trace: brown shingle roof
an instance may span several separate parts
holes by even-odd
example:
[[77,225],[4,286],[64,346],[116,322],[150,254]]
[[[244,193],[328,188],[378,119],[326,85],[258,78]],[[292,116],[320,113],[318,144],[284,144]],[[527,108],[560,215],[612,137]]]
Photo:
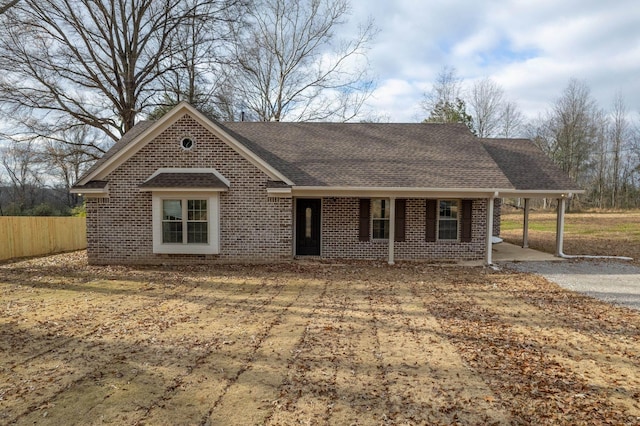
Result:
[[92,180],[84,185],[76,186],[74,186],[74,188],[79,189],[103,189],[107,187],[108,181],[98,180]]
[[234,122],[221,125],[235,138],[294,182],[296,186],[375,187],[456,188],[464,189],[487,188],[512,188],[509,181],[483,147],[464,125],[428,123],[399,124],[383,123],[308,123]]
[[166,172],[159,174],[139,185],[140,188],[225,188],[229,187],[223,182],[213,173],[174,173]]
[[518,190],[576,191],[581,189],[562,170],[529,139],[480,139],[489,154],[499,165],[513,186]]
[[123,148],[131,142],[138,136],[154,124],[154,121],[143,121],[138,123],[119,140],[99,159],[85,172],[83,176],[88,176],[101,165],[116,154]]
[[[298,186],[363,187],[392,187],[438,189],[461,189],[574,191],[580,189],[530,141],[521,139],[477,139],[463,124],[419,123],[311,123],[245,122],[219,123],[211,121],[261,159]],[[110,149],[84,176],[88,176],[153,125],[149,120],[138,124]],[[194,174],[176,176],[159,176],[141,186],[184,187],[179,184],[194,187]],[[220,184],[219,180],[215,182],[207,181],[204,185]]]

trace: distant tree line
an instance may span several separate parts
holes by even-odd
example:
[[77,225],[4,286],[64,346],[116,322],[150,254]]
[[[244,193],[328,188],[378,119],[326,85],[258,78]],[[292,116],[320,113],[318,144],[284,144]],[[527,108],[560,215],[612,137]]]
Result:
[[573,202],[579,206],[606,209],[640,208],[640,115],[630,112],[621,91],[611,96],[615,99],[607,110],[599,105],[593,97],[587,83],[573,78],[546,111],[533,120],[526,120],[515,102],[506,98],[503,88],[489,78],[479,79],[466,88],[463,80],[458,77],[455,68],[444,67],[438,75],[431,90],[424,95],[423,109],[427,116],[424,122],[457,122],[466,124],[473,133],[480,137],[522,137],[531,139],[564,171],[586,191],[585,195],[575,198]]

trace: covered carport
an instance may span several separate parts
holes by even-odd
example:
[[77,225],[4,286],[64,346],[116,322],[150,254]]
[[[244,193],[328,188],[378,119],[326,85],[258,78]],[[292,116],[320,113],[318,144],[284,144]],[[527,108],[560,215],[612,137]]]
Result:
[[[499,192],[498,196],[502,198],[524,198],[523,221],[523,239],[522,248],[528,249],[529,216],[531,199],[541,198],[557,199],[556,240],[555,257],[563,256],[563,245],[565,213],[568,201],[575,195],[584,193],[572,179],[556,165],[529,139],[481,139],[481,143],[514,187],[513,189]],[[490,249],[485,262],[490,265],[493,261]]]

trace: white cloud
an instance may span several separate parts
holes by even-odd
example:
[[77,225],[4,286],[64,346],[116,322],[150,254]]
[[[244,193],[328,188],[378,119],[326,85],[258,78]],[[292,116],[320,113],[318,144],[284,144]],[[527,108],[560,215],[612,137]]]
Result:
[[379,86],[371,105],[388,111],[392,121],[415,121],[421,97],[444,65],[454,66],[467,81],[489,75],[503,86],[508,96],[519,102],[527,115],[534,116],[550,106],[561,93],[571,77],[586,81],[602,108],[608,108],[616,90],[623,88],[630,108],[640,111],[640,28],[640,10],[636,0],[620,0],[604,2],[600,0],[541,0],[534,2],[515,0],[480,2],[468,0],[418,2],[407,0],[391,2],[384,0],[353,0],[354,20],[362,20],[372,13],[381,31],[369,57],[373,71],[379,76]]
[[371,115],[383,118],[388,118],[392,121],[403,122],[410,122],[417,121],[419,117],[415,115],[420,111],[420,102],[425,89],[418,84],[414,84],[402,79],[389,79],[380,83],[377,89],[368,103]]

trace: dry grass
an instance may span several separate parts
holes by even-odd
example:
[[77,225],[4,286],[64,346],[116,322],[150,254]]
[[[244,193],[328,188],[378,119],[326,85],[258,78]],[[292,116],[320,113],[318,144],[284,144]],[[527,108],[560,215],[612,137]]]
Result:
[[118,267],[88,267],[82,251],[0,266],[0,423],[37,424],[366,424],[638,424],[640,420],[640,313],[573,294],[534,276],[482,269],[408,264],[391,267],[374,264],[291,264],[255,267],[153,269]]
[[[625,256],[634,258],[636,263],[640,263],[640,210],[619,212],[600,212],[570,213],[565,216],[565,232],[564,241],[565,253],[574,254]],[[530,247],[551,253],[555,252],[556,212],[530,212],[529,243]],[[501,235],[506,241],[518,244],[522,242],[523,215],[521,211],[507,211],[502,216],[502,222]]]

